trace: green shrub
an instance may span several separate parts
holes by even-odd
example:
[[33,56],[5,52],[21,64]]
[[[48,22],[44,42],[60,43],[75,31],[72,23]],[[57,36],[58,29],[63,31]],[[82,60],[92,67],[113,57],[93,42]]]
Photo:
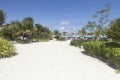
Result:
[[72,40],[70,43],[70,45],[78,47],[82,46],[82,43],[85,42],[86,42],[86,40],[80,39],[74,39],[76,40]]
[[107,51],[107,57],[110,63],[111,63],[116,67],[120,69],[120,48],[109,48]]
[[[104,42],[85,42],[84,41],[83,46],[85,50],[86,54],[88,54],[92,56],[96,57],[104,61],[109,62],[109,64],[113,64],[111,65],[117,68],[120,69],[120,48],[118,48],[114,47],[118,44],[114,43],[116,44],[112,43],[107,43],[107,44]],[[111,44],[113,45],[110,45]],[[109,47],[110,46],[112,47]]]
[[56,39],[59,41],[63,41],[67,40],[63,37],[60,37]]
[[78,40],[72,40],[70,44],[70,45],[75,46],[77,47],[78,45]]
[[108,47],[120,48],[120,43],[116,42],[107,42],[104,44]]
[[106,55],[104,54],[105,50],[105,46],[104,42],[84,42],[83,44],[84,50],[85,48],[86,53],[92,56],[97,57],[104,59],[107,57],[103,55]]
[[11,44],[13,43],[8,42],[7,40],[0,38],[0,58],[10,57],[11,56],[15,55],[15,47]]
[[17,42],[23,44],[30,43],[32,41],[30,39],[22,40],[18,39],[20,40],[17,40]]

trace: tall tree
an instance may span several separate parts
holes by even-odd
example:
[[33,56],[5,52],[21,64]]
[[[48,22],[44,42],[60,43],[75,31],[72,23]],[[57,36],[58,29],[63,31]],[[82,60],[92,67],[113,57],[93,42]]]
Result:
[[3,26],[1,30],[2,34],[3,37],[10,40],[16,40],[18,36],[17,33],[17,31],[18,33],[20,29],[18,24],[16,23],[13,23],[6,25],[4,27]]
[[60,35],[60,34],[59,30],[54,30],[53,34],[56,35]]
[[0,10],[0,26],[2,26],[2,25],[5,21],[5,14],[3,10]]
[[94,19],[96,19],[96,23],[101,26],[105,26],[103,25],[106,24],[109,20],[108,19],[110,12],[111,9],[110,4],[105,4],[105,8],[97,11],[96,12],[93,16]]
[[34,21],[32,17],[26,17],[28,18],[24,18],[22,22],[23,29],[26,30],[32,30],[34,25]]
[[87,34],[85,27],[83,27],[79,32],[79,34],[83,36]]
[[66,35],[68,33],[65,31],[64,30],[63,35]]
[[96,24],[96,29],[95,33],[98,35],[96,35],[97,37],[98,42],[99,40],[101,35],[105,34],[103,33],[105,25],[109,20],[108,19],[110,12],[111,9],[110,4],[105,4],[105,8],[97,11],[93,16],[93,17],[96,21],[95,20]]
[[118,19],[113,20],[110,24],[108,28],[106,33],[108,37],[113,39],[115,41],[119,41],[120,43],[120,18],[116,18]]
[[93,22],[89,21],[85,26],[85,27],[88,31],[88,33],[93,34],[95,30],[95,26],[96,26],[95,22]]

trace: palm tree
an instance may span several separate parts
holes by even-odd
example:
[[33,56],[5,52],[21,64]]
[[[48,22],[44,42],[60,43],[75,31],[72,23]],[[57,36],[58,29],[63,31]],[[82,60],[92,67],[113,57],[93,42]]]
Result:
[[5,14],[2,9],[1,11],[0,9],[0,26],[2,26],[2,25],[5,21]]
[[28,18],[24,18],[22,22],[22,26],[23,30],[32,30],[33,29],[34,21],[32,17],[26,17]]
[[93,22],[89,21],[85,26],[89,33],[92,34],[93,34],[96,26],[95,22]]
[[67,33],[68,32],[63,32],[63,35],[66,35]]
[[[28,36],[29,34],[29,39],[32,39],[33,38],[32,34],[33,34],[34,25],[34,21],[32,17],[26,17],[26,19],[25,17],[21,23],[22,27],[22,31],[23,30],[25,34],[27,33]],[[24,36],[25,36],[25,35],[24,34]],[[27,31],[27,32],[26,32],[26,31]]]
[[79,34],[83,36],[87,34],[87,33],[84,27],[79,31]]

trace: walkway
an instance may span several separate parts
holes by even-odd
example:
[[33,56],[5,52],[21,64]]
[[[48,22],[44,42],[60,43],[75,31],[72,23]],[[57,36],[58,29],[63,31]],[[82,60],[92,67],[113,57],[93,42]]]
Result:
[[11,58],[3,59],[0,60],[0,80],[120,80],[120,74],[116,74],[114,69],[111,68],[104,63],[98,60],[85,55],[80,52],[83,50],[70,46],[69,47],[69,42],[63,42],[51,41],[49,42],[45,42],[28,44],[21,45],[23,44],[17,44],[15,45],[19,54]]

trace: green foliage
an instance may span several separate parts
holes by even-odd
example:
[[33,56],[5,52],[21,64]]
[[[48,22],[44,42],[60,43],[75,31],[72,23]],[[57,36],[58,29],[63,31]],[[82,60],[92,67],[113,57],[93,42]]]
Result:
[[3,37],[8,40],[15,40],[20,43],[28,43],[32,42],[33,38],[34,39],[37,41],[39,41],[39,39],[43,39],[46,40],[44,39],[48,40],[52,38],[52,32],[48,29],[50,28],[44,27],[44,26],[40,24],[36,24],[34,25],[33,19],[30,17],[26,17],[28,18],[25,18],[21,21],[14,21],[9,24],[6,25],[0,29],[0,36]]
[[120,48],[120,43],[116,42],[107,42],[105,43],[106,47],[108,47],[112,48],[112,47],[116,48]]
[[13,23],[12,24],[8,25],[10,24],[4,26],[4,28],[3,26],[0,32],[2,34],[0,35],[7,39],[9,40],[13,40],[17,39],[17,32],[20,30],[17,24]]
[[0,10],[0,27],[5,21],[5,12],[4,14],[3,10]]
[[57,38],[58,41],[65,41],[66,39],[65,38],[60,36],[60,37]]
[[13,44],[4,39],[0,38],[0,58],[3,58],[12,56],[16,54],[15,51],[15,47],[12,45]]
[[24,40],[18,39],[17,42],[23,44],[30,43],[32,41],[30,39],[26,39]]
[[97,11],[96,12],[93,16],[94,19],[96,19],[96,23],[101,26],[102,26],[109,21],[108,20],[108,19],[110,12],[111,9],[110,4],[105,4],[105,8]]
[[78,45],[78,40],[72,40],[70,43],[70,45],[75,46],[77,47]]
[[94,31],[96,26],[95,22],[93,22],[89,21],[85,26],[88,31],[88,32],[92,34]]
[[[110,9],[110,4],[105,4],[105,8],[102,9],[95,12],[95,15],[94,13],[93,17],[95,20],[94,21],[90,21],[86,24],[84,28],[85,28],[88,35],[88,33],[95,36],[96,37],[96,41],[100,41],[101,35],[104,35],[106,30],[105,27],[107,23],[109,20],[108,21],[110,11],[111,7]],[[83,31],[81,30],[78,32],[80,33]],[[82,34],[81,33],[81,35],[82,35]]]
[[106,54],[109,55],[107,57],[110,63],[111,63],[116,67],[120,69],[120,48],[110,48],[112,49],[109,48]]
[[80,31],[79,29],[79,34],[83,36],[87,34],[86,29],[84,26]]
[[21,22],[23,30],[32,30],[33,28],[34,21],[32,17],[27,17],[25,18],[24,18],[22,22]]
[[[59,41],[64,41],[67,40],[63,37],[62,36],[60,32],[58,31],[60,30],[54,30],[53,35],[54,33],[54,38]],[[66,35],[66,32],[63,32],[64,35]]]
[[116,44],[112,43],[110,43],[106,42],[108,43],[104,42],[84,42],[83,45],[84,48],[86,53],[87,54],[100,59],[104,61],[109,62],[109,64],[110,64],[115,67],[119,69],[120,69],[120,47],[119,49],[120,46],[118,47],[119,44],[115,43]]
[[80,39],[75,39],[77,40],[72,40],[70,43],[70,45],[78,47],[82,47],[81,46],[83,42],[86,42],[86,40]]
[[104,51],[105,47],[104,42],[86,42],[82,44],[84,45],[83,46],[86,52],[90,54],[89,55],[97,57],[101,56],[99,57],[101,58],[105,58],[104,53]]
[[60,35],[60,34],[59,30],[54,30],[53,34],[56,35]]
[[111,38],[115,41],[120,41],[120,18],[118,18],[114,20],[110,23],[108,30],[107,28],[106,35],[109,37],[107,38]]

